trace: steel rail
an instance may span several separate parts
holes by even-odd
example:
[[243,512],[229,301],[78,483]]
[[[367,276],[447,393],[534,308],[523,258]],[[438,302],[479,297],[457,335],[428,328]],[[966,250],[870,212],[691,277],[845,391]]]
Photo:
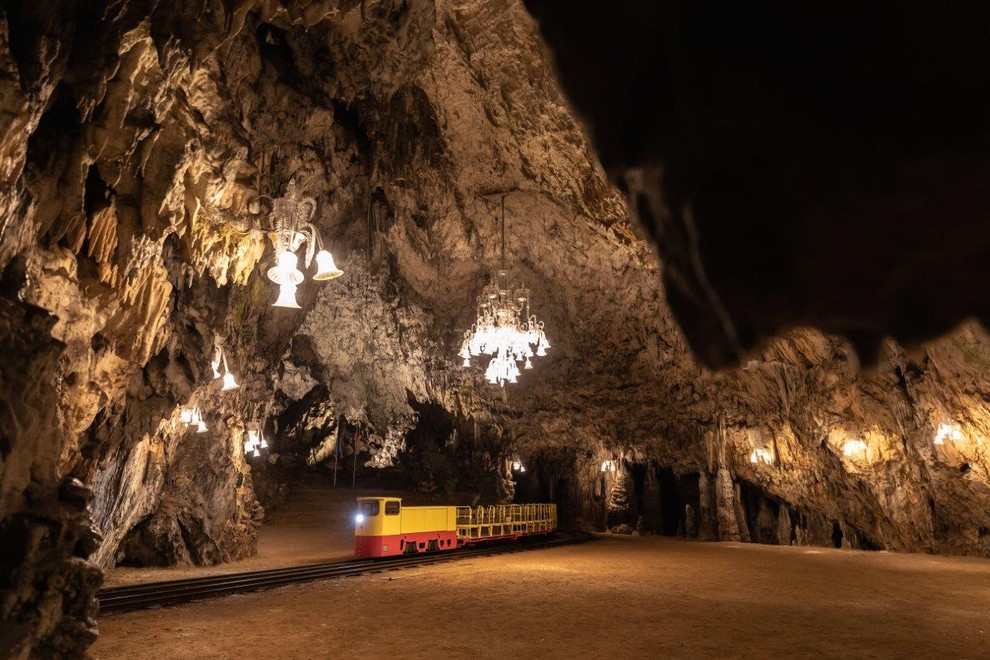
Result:
[[593,535],[582,532],[558,532],[549,538],[525,538],[516,541],[467,546],[457,550],[386,558],[349,560],[247,572],[220,574],[201,577],[107,588],[97,594],[101,615],[160,606],[174,605],[195,600],[266,589],[290,584],[388,571],[464,559],[555,547],[582,542],[590,539]]

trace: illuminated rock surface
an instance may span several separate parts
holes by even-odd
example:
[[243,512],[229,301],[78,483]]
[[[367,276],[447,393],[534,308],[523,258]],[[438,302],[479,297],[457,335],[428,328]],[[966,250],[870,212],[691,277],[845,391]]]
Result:
[[[988,470],[990,337],[973,321],[908,356],[893,341],[882,344],[875,369],[862,372],[849,344],[807,328],[791,330],[735,367],[713,375],[694,359],[664,299],[658,259],[630,221],[622,195],[609,184],[554,79],[533,21],[516,1],[310,2],[141,3],[89,2],[6,4],[0,11],[0,342],[4,356],[0,386],[0,530],[19,539],[0,564],[0,617],[18,623],[0,634],[0,654],[23,655],[28,648],[78,650],[90,643],[96,568],[123,565],[214,564],[252,556],[265,507],[277,507],[298,475],[340,463],[347,480],[355,445],[362,479],[380,474],[443,500],[457,489],[490,500],[556,498],[568,524],[724,539],[990,555],[990,474]],[[477,367],[462,370],[455,352],[472,320],[474,299],[498,264],[497,213],[505,194],[509,269],[528,286],[554,347],[514,387],[491,387]],[[299,286],[300,310],[271,308],[277,289],[264,277],[275,256],[258,223],[258,196],[279,197],[293,176],[302,193],[318,200],[316,223],[344,276]],[[216,341],[222,342],[241,388],[223,393],[208,364]],[[273,446],[259,458],[244,456],[244,432],[261,422]],[[66,582],[66,605],[24,578],[33,571]],[[179,420],[186,405],[202,410],[210,431],[191,433]],[[516,456],[529,468],[514,480],[508,462]],[[843,455],[852,438],[866,442],[863,454]],[[92,490],[89,520],[81,509],[88,495],[69,478]],[[934,442],[941,425],[952,429],[942,445]],[[769,462],[750,462],[757,448]]]

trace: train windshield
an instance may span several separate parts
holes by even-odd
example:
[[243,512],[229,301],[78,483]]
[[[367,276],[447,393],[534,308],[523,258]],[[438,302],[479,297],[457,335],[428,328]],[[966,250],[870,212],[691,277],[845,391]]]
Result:
[[376,500],[366,500],[358,502],[358,511],[367,518],[378,516],[380,509],[380,503]]

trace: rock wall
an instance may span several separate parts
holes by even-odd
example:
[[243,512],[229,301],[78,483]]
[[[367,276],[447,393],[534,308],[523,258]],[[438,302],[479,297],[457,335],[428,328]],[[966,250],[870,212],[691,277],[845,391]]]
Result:
[[[517,0],[328,0],[147,3],[92,1],[0,5],[0,257],[4,354],[0,443],[0,527],[19,541],[4,550],[0,585],[6,625],[0,648],[16,656],[37,649],[70,655],[84,648],[93,634],[92,610],[99,566],[222,562],[251,555],[266,506],[277,506],[300,471],[323,469],[356,446],[364,474],[393,474],[439,498],[460,489],[483,499],[553,499],[570,525],[695,537],[988,555],[990,484],[987,453],[989,337],[973,322],[911,354],[887,341],[873,369],[862,370],[849,343],[808,328],[794,329],[754,351],[743,367],[712,373],[695,360],[667,303],[657,258],[611,185],[558,86],[534,22]],[[513,278],[528,286],[553,346],[514,387],[489,386],[477,366],[463,370],[455,356],[462,334],[472,323],[476,296],[499,263],[498,212],[505,201],[507,256]],[[346,274],[331,282],[300,285],[301,310],[274,308],[264,198],[282,195],[290,179],[319,205],[315,223]],[[208,366],[216,344],[222,345],[241,388],[223,392]],[[245,432],[261,425],[273,446],[260,457],[244,456]],[[181,410],[196,406],[210,429],[201,435],[180,422]],[[38,584],[71,584],[64,597]],[[508,467],[516,458],[528,465],[525,475]]]

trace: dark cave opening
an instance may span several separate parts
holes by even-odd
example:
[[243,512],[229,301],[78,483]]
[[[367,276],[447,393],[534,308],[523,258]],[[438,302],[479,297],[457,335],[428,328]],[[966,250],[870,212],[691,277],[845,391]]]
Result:
[[657,468],[660,507],[659,534],[666,536],[676,536],[680,535],[691,536],[691,532],[698,529],[698,517],[700,509],[700,473],[690,473],[677,476],[670,467]]
[[842,531],[841,527],[838,522],[833,522],[832,529],[831,538],[833,547],[838,548],[842,547],[844,535]]
[[745,480],[739,479],[740,497],[750,538],[754,542],[770,544],[779,544],[778,525],[781,506],[780,502],[770,496],[760,487]]

